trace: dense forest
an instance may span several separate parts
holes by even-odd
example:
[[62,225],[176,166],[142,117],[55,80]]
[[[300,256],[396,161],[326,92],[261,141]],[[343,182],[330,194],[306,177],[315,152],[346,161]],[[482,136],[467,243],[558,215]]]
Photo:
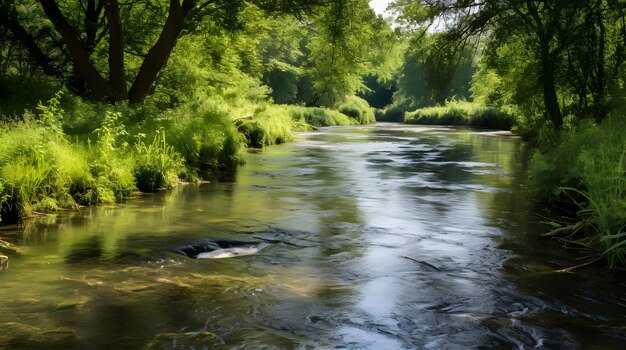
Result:
[[626,4],[617,0],[474,1],[470,0],[399,0],[391,2],[385,16],[377,15],[366,0],[0,0],[0,187],[2,223],[15,222],[36,213],[88,205],[119,202],[139,191],[152,192],[173,187],[179,182],[230,178],[240,162],[239,153],[246,147],[259,148],[292,140],[294,132],[325,126],[366,124],[378,121],[466,126],[513,131],[534,147],[529,176],[532,189],[542,206],[554,209],[551,222],[555,229],[544,236],[558,237],[590,251],[589,260],[605,259],[610,267],[626,266],[626,69]]

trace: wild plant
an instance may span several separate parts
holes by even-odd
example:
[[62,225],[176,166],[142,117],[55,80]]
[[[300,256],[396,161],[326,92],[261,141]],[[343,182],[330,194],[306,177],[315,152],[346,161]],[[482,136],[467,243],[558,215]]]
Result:
[[94,131],[97,135],[97,141],[95,147],[95,157],[91,163],[91,170],[98,183],[98,197],[100,202],[107,202],[120,201],[129,196],[135,188],[135,182],[132,170],[133,166],[132,159],[127,155],[128,143],[122,139],[128,135],[124,126],[120,121],[121,113],[117,112],[107,112],[101,127]]
[[581,239],[582,243],[589,246],[596,245],[601,254],[605,256],[611,269],[617,266],[626,266],[626,145],[601,145],[597,151],[584,151],[582,155],[585,159],[585,165],[582,176],[583,190],[571,187],[563,187],[562,190],[575,193],[582,197],[585,201],[575,201],[580,208],[578,215],[581,220],[580,224],[586,228],[586,236]]
[[136,159],[136,163],[134,172],[138,189],[144,192],[151,192],[163,188],[168,188],[172,186],[179,172],[183,171],[183,158],[173,147],[167,143],[165,129],[159,129],[154,136],[152,142],[146,144],[143,140],[145,134],[140,134],[136,136],[137,140],[135,144]]

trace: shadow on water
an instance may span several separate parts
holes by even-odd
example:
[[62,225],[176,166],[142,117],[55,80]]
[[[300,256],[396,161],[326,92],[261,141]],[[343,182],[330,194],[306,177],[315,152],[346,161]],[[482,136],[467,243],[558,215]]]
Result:
[[[170,193],[139,197],[118,208],[91,208],[29,222],[25,229],[0,232],[3,238],[25,248],[21,254],[12,254],[10,268],[0,273],[0,348],[104,349],[117,348],[349,348],[353,349],[532,348],[618,348],[624,344],[625,311],[617,306],[623,295],[618,281],[603,270],[593,268],[573,274],[558,274],[555,269],[575,264],[577,255],[561,249],[554,243],[534,239],[544,229],[528,195],[526,177],[530,149],[517,139],[499,133],[440,127],[380,125],[369,127],[330,128],[302,135],[296,143],[272,147],[262,153],[248,155],[247,164],[238,170],[235,181],[183,186]],[[242,248],[247,254],[228,254],[221,259],[194,259],[198,254]],[[190,254],[175,253],[183,247],[194,248]]]

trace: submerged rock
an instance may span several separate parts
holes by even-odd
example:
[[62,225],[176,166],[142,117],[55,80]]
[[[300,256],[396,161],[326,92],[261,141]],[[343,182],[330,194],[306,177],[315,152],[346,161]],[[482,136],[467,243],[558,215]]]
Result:
[[6,270],[8,267],[9,262],[9,258],[8,257],[4,255],[0,255],[0,271]]
[[90,298],[85,296],[77,296],[72,298],[68,298],[56,304],[55,307],[56,310],[75,309],[79,309],[81,308],[90,301]]
[[47,331],[31,326],[16,322],[5,322],[0,324],[0,345],[8,346],[8,348],[15,347],[38,347],[44,345],[48,347],[56,346],[76,340],[77,338],[74,330],[66,327],[61,327],[53,330]]
[[206,331],[199,331],[201,332],[169,333],[160,333],[146,345],[144,349],[170,349],[174,348],[183,349],[189,348],[191,349],[195,348],[204,349],[210,348],[224,344],[224,342],[220,337],[213,333]]
[[198,259],[212,259],[229,258],[238,256],[242,256],[251,255],[255,254],[269,245],[270,244],[264,243],[260,243],[260,244],[253,246],[238,247],[234,248],[219,249],[209,252],[200,253],[195,257]]
[[172,251],[174,252],[191,258],[200,259],[213,259],[228,258],[255,254],[270,245],[268,243],[253,241],[218,240],[217,240],[209,239],[178,247]]

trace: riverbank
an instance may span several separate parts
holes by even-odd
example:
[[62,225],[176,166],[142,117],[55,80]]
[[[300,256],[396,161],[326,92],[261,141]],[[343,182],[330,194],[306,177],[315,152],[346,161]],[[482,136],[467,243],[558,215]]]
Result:
[[245,147],[262,147],[291,140],[293,131],[310,130],[320,126],[347,125],[374,122],[373,113],[369,107],[354,98],[339,106],[337,110],[275,104],[226,101],[219,96],[192,100],[175,108],[159,111],[154,103],[146,103],[138,107],[96,105],[84,103],[75,98],[69,100],[69,111],[64,110],[62,95],[58,95],[38,107],[35,113],[27,111],[13,121],[5,122],[0,126],[0,198],[2,223],[16,222],[35,213],[52,211],[63,208],[120,202],[137,192],[154,192],[175,186],[179,180],[188,181],[229,178],[241,161],[238,154]]
[[501,108],[491,107],[484,106],[474,102],[452,100],[443,105],[419,108],[414,108],[406,106],[401,103],[391,105],[381,110],[377,110],[377,121],[397,122],[416,125],[440,125],[463,126],[479,128],[511,131],[516,124],[517,118],[514,114]]

